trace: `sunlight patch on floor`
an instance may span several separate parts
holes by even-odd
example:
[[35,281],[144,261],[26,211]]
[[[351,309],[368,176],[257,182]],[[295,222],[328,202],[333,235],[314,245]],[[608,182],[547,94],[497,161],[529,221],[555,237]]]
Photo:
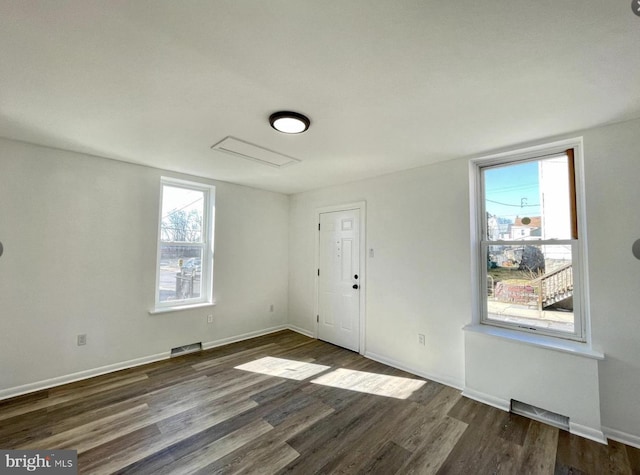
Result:
[[358,371],[344,368],[340,368],[321,376],[311,381],[313,383],[338,388],[361,392],[400,399],[406,399],[415,391],[424,385],[426,381],[394,376]]
[[316,375],[331,368],[330,367],[316,364],[267,356],[242,365],[236,366],[235,369],[253,372],[272,376],[281,377],[300,381]]

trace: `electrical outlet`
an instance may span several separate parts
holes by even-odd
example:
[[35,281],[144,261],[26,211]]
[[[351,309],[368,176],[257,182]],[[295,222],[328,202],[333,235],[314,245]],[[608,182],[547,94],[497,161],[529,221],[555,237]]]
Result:
[[418,334],[418,343],[423,346],[425,346],[425,335],[423,334]]
[[208,324],[212,324],[214,320],[213,319],[213,314],[211,314],[207,316],[207,322]]
[[274,312],[274,304],[271,304],[269,310],[269,312]]
[[85,334],[80,334],[78,335],[77,336],[77,346],[82,346],[86,345],[87,341],[86,342],[87,335]]

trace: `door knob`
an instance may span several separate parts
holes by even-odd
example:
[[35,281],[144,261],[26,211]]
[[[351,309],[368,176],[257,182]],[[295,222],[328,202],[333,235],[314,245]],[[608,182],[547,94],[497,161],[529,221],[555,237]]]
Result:
[[358,284],[354,284],[352,287],[353,289],[357,289],[359,288]]

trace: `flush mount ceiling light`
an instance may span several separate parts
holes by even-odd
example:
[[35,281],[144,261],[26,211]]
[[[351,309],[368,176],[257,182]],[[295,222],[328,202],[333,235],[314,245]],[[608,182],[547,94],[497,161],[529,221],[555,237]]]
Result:
[[290,134],[296,134],[304,132],[309,128],[310,120],[305,116],[296,112],[286,111],[280,111],[272,114],[269,118],[269,122],[274,129],[280,132]]

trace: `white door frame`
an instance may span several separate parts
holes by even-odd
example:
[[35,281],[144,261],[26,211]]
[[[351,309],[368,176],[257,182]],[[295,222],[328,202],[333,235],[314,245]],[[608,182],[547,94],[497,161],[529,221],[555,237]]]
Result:
[[318,338],[319,293],[319,279],[317,273],[317,269],[319,269],[320,236],[317,228],[320,222],[320,215],[324,213],[353,210],[360,210],[359,242],[360,244],[359,267],[360,271],[359,286],[359,331],[360,335],[359,348],[359,354],[365,355],[365,348],[366,310],[365,306],[366,298],[366,215],[366,202],[363,201],[317,208],[315,215],[316,220],[315,223],[316,229],[314,267],[314,314],[313,318],[317,320],[314,331],[314,338]]

